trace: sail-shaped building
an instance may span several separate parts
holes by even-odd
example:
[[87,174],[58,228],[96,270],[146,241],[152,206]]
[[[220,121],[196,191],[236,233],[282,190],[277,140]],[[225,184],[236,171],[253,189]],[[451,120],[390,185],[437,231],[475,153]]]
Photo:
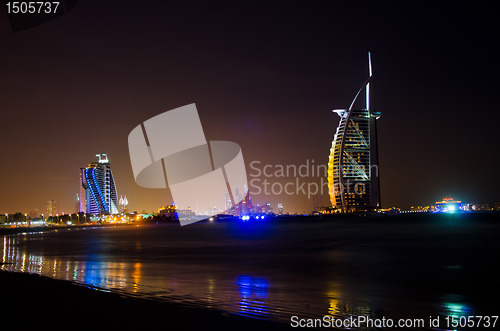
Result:
[[[380,196],[379,171],[377,140],[377,121],[382,113],[372,111],[370,104],[370,85],[372,78],[371,54],[368,52],[368,77],[356,94],[349,108],[332,110],[341,118],[335,134],[330,152],[328,167],[328,182],[330,198],[332,205],[341,211],[346,212],[372,210],[380,207]],[[354,108],[359,95],[365,89],[365,107]]]

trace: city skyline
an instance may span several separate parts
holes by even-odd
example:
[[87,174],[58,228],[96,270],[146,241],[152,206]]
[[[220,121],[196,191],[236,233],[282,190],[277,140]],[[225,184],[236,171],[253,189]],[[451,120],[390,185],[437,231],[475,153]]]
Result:
[[[91,0],[80,3],[68,13],[54,20],[31,29],[12,33],[5,15],[0,15],[0,36],[6,50],[0,54],[2,134],[0,149],[4,157],[1,175],[0,212],[9,213],[46,210],[47,201],[56,201],[59,211],[73,211],[79,189],[77,170],[95,154],[104,151],[109,154],[119,191],[130,200],[129,210],[155,210],[172,202],[168,191],[143,189],[135,185],[127,149],[127,134],[142,120],[186,104],[196,103],[205,132],[211,139],[234,141],[242,147],[249,176],[254,172],[249,166],[254,160],[266,165],[302,165],[308,160],[324,165],[328,164],[328,153],[338,120],[330,110],[345,107],[366,77],[366,55],[369,50],[376,65],[373,78],[371,107],[385,115],[379,123],[379,153],[382,207],[425,205],[449,196],[468,202],[494,202],[500,200],[500,189],[491,174],[498,170],[499,156],[494,152],[498,139],[491,126],[500,119],[495,95],[498,75],[494,47],[498,24],[487,5],[480,3],[401,4],[381,5],[369,4],[276,2],[265,6],[227,3],[190,5],[145,1],[138,11],[136,2],[110,1],[105,3]],[[253,194],[253,203],[283,204],[286,212],[310,212],[313,208],[313,198],[303,194]],[[487,168],[478,171],[478,158],[468,156],[473,149]],[[314,198],[327,203],[328,189]],[[294,178],[284,177],[271,180],[284,185]],[[319,184],[321,177],[304,179]]]

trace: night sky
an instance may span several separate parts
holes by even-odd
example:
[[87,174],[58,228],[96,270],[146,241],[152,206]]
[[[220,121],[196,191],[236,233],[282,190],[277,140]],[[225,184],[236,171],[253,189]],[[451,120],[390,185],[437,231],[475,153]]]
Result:
[[[500,201],[498,135],[499,26],[498,11],[490,2],[474,1],[418,2],[399,1],[380,4],[358,1],[211,2],[127,1],[81,0],[77,6],[65,15],[37,27],[13,33],[4,9],[0,15],[0,89],[1,133],[0,212],[27,212],[38,209],[45,214],[47,200],[57,200],[60,212],[75,212],[75,196],[79,190],[79,169],[96,160],[95,153],[108,153],[119,194],[128,196],[130,210],[152,210],[171,202],[168,191],[140,188],[135,184],[129,160],[127,141],[128,133],[141,122],[165,111],[196,102],[207,140],[232,140],[241,146],[250,181],[256,173],[250,166],[251,161],[260,161],[262,165],[301,165],[307,161],[326,165],[339,118],[331,109],[346,108],[367,76],[367,52],[371,50],[373,63],[372,108],[383,113],[378,123],[382,206],[407,208],[413,205],[427,205],[448,196],[467,202]],[[314,201],[303,195],[275,195],[253,194],[254,203],[283,203],[286,212],[310,212]],[[316,199],[329,205],[326,188]],[[271,183],[295,181],[289,178],[268,178]],[[321,178],[317,176],[300,180],[319,183]]]

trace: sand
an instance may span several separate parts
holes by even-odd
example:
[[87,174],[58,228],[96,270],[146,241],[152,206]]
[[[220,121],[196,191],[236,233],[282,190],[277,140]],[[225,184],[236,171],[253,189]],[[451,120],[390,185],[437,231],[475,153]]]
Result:
[[260,330],[279,330],[292,329],[289,325],[234,315],[211,309],[193,308],[174,303],[162,302],[94,289],[68,281],[58,280],[38,275],[0,271],[1,297],[0,325],[2,330],[28,330],[33,328],[47,330]]

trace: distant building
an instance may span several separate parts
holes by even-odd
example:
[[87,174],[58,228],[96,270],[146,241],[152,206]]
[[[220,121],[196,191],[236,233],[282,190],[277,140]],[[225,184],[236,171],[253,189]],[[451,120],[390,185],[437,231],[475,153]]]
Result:
[[284,209],[282,204],[280,203],[278,203],[278,214],[284,214]]
[[50,200],[48,201],[47,202],[47,216],[55,216],[57,214],[56,201],[54,200]]
[[242,208],[242,212],[246,214],[254,213],[254,208],[252,202],[251,196],[247,189],[245,184],[246,194],[246,195],[243,201],[240,202],[240,204]]
[[173,213],[177,212],[177,206],[173,205],[169,205],[162,207],[158,209],[158,214],[170,213],[174,212]]
[[426,212],[433,211],[435,210],[435,206],[422,206],[418,205],[420,206],[411,206],[410,211],[411,212]]
[[[240,201],[240,202],[227,209],[225,213],[235,216],[240,216],[254,213],[255,211],[252,203],[252,199],[250,194],[246,185],[244,185],[245,193],[245,197],[242,199],[239,191],[236,188],[236,201]],[[231,199],[226,194],[226,207],[232,204]]]
[[232,207],[233,206],[232,201],[230,197],[229,193],[226,192],[225,195],[225,211],[229,211]]
[[87,167],[80,169],[80,211],[92,214],[119,214],[117,192],[114,179],[111,170],[111,166],[106,154],[98,154],[96,155],[99,159],[98,162],[89,163]]
[[270,203],[267,203],[261,207],[261,212],[267,214],[272,214],[273,212],[273,210]]
[[28,213],[28,217],[31,219],[37,219],[40,215],[39,211],[38,209],[34,209],[36,210],[31,211]]
[[81,211],[80,206],[80,195],[78,194],[76,194],[75,207],[75,213],[77,213]]
[[461,201],[457,201],[452,198],[446,198],[441,201],[437,202],[436,202],[434,211],[437,212],[442,212],[451,213],[461,211],[465,210],[464,209],[462,205]]
[[470,205],[470,209],[474,211],[478,211],[483,210],[481,211],[490,210],[500,210],[500,203],[496,202],[498,203],[475,203]]
[[124,197],[120,196],[119,203],[119,212],[122,213],[126,213],[128,210],[128,201],[126,196]]

